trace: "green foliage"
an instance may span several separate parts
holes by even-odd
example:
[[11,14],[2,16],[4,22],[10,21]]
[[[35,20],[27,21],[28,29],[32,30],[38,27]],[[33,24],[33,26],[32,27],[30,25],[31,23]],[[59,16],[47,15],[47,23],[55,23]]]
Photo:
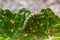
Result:
[[[57,36],[56,33],[60,33],[56,31],[59,31],[60,28],[60,18],[56,15],[54,13],[50,8],[45,8],[47,9],[42,9],[41,12],[49,16],[47,16],[48,18],[49,23],[48,21],[49,24],[47,30],[52,31],[48,34],[52,35]],[[59,26],[59,29],[56,28],[58,28]]]
[[[22,40],[31,40],[29,39],[33,40],[36,40],[32,37],[37,36],[39,36],[36,38],[40,37],[41,38],[47,38],[49,36],[60,36],[60,18],[56,15],[54,13],[50,8],[41,9],[40,13],[33,13],[28,10],[24,8],[21,9],[17,12],[16,13],[11,11],[8,9],[3,10],[3,9],[0,8],[0,35],[1,35],[0,39],[2,40],[3,38],[2,37],[6,38],[6,40],[10,40],[13,39],[14,40],[20,38]],[[27,34],[26,38],[25,36],[24,38],[23,33],[24,35]],[[32,35],[32,36],[31,37],[31,35]],[[34,39],[32,39],[32,38],[33,38]],[[37,39],[37,40],[38,40],[39,39]]]
[[51,40],[60,40],[60,37],[56,37]]

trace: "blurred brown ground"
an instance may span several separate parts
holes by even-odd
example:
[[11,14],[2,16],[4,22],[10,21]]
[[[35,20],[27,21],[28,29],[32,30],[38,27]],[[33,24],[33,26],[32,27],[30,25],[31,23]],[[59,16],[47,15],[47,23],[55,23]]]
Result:
[[49,7],[50,8],[54,11],[56,15],[60,16],[60,0],[0,0],[0,8],[6,9],[7,8],[13,11],[16,11],[20,9],[20,8],[24,8],[23,7],[28,9],[34,12],[38,12],[40,9]]

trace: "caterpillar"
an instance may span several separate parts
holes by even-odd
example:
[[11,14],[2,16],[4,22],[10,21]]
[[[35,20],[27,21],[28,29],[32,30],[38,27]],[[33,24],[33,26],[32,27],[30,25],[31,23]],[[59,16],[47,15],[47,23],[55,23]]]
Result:
[[44,30],[46,30],[47,25],[46,24],[48,23],[43,21],[44,17],[46,21],[47,18],[45,18],[45,15],[40,13],[33,13],[29,15],[25,20],[23,26],[23,30],[28,33],[34,33],[32,34],[37,33],[38,33]]
[[[35,34],[42,34],[40,33],[46,32],[48,36],[49,35],[56,35],[54,34],[58,31],[57,27],[59,27],[55,25],[58,24],[60,24],[59,22],[58,23],[59,20],[59,17],[52,12],[51,9],[47,8],[48,9],[42,9],[40,13],[31,13],[25,20],[23,25],[23,29],[25,33],[29,33],[32,34],[30,33]],[[55,20],[58,19],[58,21],[57,21]],[[51,31],[52,30],[54,31]],[[56,30],[57,30],[57,31],[56,32]],[[48,31],[49,31],[49,32],[48,33]],[[54,32],[54,33],[53,34],[53,32]],[[44,34],[45,34],[46,33],[44,33]]]

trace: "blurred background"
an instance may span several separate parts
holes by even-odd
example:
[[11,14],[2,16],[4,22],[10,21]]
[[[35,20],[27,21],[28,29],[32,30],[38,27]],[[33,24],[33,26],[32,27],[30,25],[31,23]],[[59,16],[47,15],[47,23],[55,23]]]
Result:
[[25,8],[29,9],[29,10],[34,12],[38,12],[40,9],[49,7],[50,8],[54,11],[56,15],[60,16],[60,0],[0,0],[0,8],[7,9],[9,9],[13,11],[17,11],[21,8]]

